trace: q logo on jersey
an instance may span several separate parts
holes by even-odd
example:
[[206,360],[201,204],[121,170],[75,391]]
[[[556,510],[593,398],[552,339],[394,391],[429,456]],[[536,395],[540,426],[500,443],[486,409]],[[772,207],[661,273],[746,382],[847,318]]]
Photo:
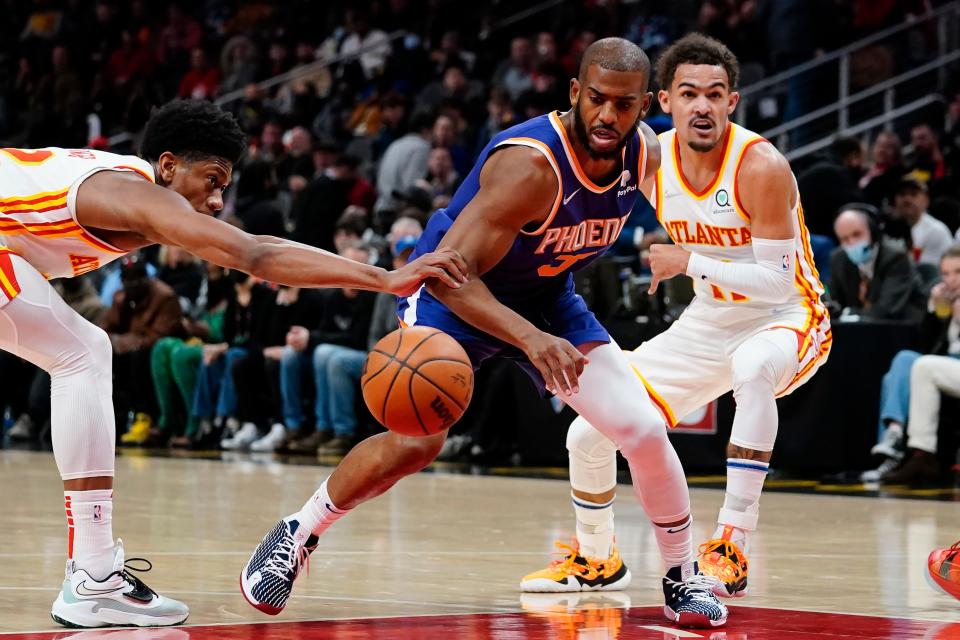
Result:
[[729,195],[725,189],[720,189],[715,195],[715,201],[718,206],[722,207],[726,207],[729,203]]

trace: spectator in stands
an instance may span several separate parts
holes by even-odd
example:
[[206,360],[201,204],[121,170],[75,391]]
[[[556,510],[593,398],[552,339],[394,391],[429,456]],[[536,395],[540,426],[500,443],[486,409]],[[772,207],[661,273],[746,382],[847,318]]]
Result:
[[834,139],[828,153],[797,176],[798,187],[803,205],[805,222],[812,234],[833,237],[833,217],[844,203],[861,201],[865,198],[857,185],[862,172],[863,149],[859,139],[839,136]]
[[440,75],[450,65],[456,65],[463,69],[467,74],[473,70],[476,59],[476,54],[462,49],[460,36],[459,32],[450,30],[444,33],[440,40],[440,47],[430,52],[430,59],[434,67],[434,73]]
[[521,94],[532,86],[532,75],[534,58],[532,45],[529,39],[525,37],[516,37],[511,41],[509,58],[503,61],[494,72],[493,79],[494,85],[502,87],[508,92],[512,100],[516,100]]
[[202,26],[177,3],[170,3],[167,12],[167,22],[160,32],[159,43],[160,60],[177,73],[186,69],[189,52],[202,45],[203,33]]
[[472,156],[470,151],[460,138],[460,131],[455,120],[451,116],[442,114],[436,118],[432,130],[432,142],[434,147],[442,147],[449,150],[453,166],[460,175],[467,175],[471,168]]
[[[940,262],[942,281],[932,289],[920,333],[920,351],[904,350],[896,354],[889,370],[884,376],[881,396],[879,440],[870,452],[882,460],[878,468],[864,473],[861,477],[864,481],[881,481],[899,484],[938,479],[939,467],[936,457],[938,420],[941,392],[960,397],[960,275],[960,245],[953,245],[945,252]],[[909,454],[904,454],[904,436]]]
[[380,126],[373,134],[370,160],[377,163],[391,144],[401,137],[405,131],[407,111],[407,102],[405,96],[392,90],[381,98],[380,115]]
[[121,280],[123,288],[114,295],[113,302],[102,321],[102,328],[107,332],[113,347],[114,397],[115,416],[119,424],[126,424],[129,413],[134,415],[128,431],[121,436],[121,444],[145,445],[150,439],[153,418],[158,413],[150,373],[150,353],[155,343],[165,336],[184,336],[183,316],[176,294],[167,284],[148,276],[145,262],[139,254],[131,254],[121,258]]
[[463,104],[472,104],[481,100],[483,96],[483,87],[481,83],[468,77],[462,63],[451,63],[442,71],[441,80],[427,85],[419,94],[416,101],[419,107],[435,111],[444,101],[455,100]]
[[160,338],[151,351],[151,373],[158,405],[157,429],[169,442],[172,447],[188,447],[197,444],[212,444],[200,440],[210,432],[200,433],[199,423],[191,410],[196,389],[198,372],[203,358],[203,343],[215,344],[223,342],[223,324],[228,298],[232,292],[233,285],[224,268],[205,262],[205,274],[202,286],[203,292],[192,316],[186,319],[188,338],[176,337]]
[[227,41],[220,54],[222,77],[221,90],[225,93],[241,90],[249,84],[255,82],[258,74],[259,58],[259,51],[255,43],[246,34],[237,34]]
[[184,311],[190,311],[196,303],[204,276],[203,268],[195,257],[179,247],[161,245],[158,258],[159,266],[157,278],[169,286],[177,297]]
[[881,237],[872,207],[852,203],[842,208],[834,223],[835,234],[841,245],[831,255],[831,274],[828,287],[833,306],[838,306],[845,314],[850,313],[868,318],[919,321],[924,301],[919,278],[912,261],[904,251]]
[[[365,360],[372,314],[376,293],[352,289],[324,290],[323,314],[319,325],[312,330],[302,326],[291,327],[286,340],[286,346],[281,364],[281,386],[284,408],[284,423],[289,430],[300,430],[306,420],[303,411],[301,380],[303,368],[311,367],[316,394],[315,407],[315,429],[313,433],[289,444],[289,450],[297,452],[343,455],[354,445],[357,424],[354,403],[356,388]],[[344,248],[340,255],[355,260],[365,262],[370,258],[369,248],[361,242],[353,242]]]
[[945,151],[941,147],[938,133],[928,123],[921,123],[913,127],[910,132],[912,154],[907,165],[908,172],[918,180],[923,182],[927,187],[931,200],[943,195],[957,196],[957,186],[953,172],[952,164]]
[[285,191],[295,191],[290,180],[299,178],[299,188],[302,189],[313,176],[315,171],[313,160],[313,139],[309,130],[301,126],[295,126],[283,134],[281,141],[285,151],[285,155],[275,168],[278,188]]
[[946,225],[929,214],[928,209],[930,201],[927,184],[911,172],[903,177],[895,193],[893,213],[895,217],[905,221],[910,227],[912,242],[912,256],[917,263],[936,266],[940,264],[940,258],[953,241],[952,234]]
[[362,212],[352,211],[348,209],[338,219],[333,232],[333,240],[334,250],[338,253],[342,253],[351,246],[361,241],[368,227],[366,217]]
[[273,164],[262,160],[254,160],[244,165],[237,181],[235,211],[237,217],[247,232],[256,235],[271,235],[281,237],[287,237],[283,211],[277,199],[277,179]]
[[444,147],[436,147],[431,150],[428,162],[428,173],[422,180],[418,180],[414,185],[429,193],[431,200],[432,209],[446,207],[462,180],[461,176],[454,168],[452,159],[449,149]]
[[369,17],[366,11],[362,9],[350,9],[346,17],[346,27],[349,33],[343,40],[340,46],[340,53],[343,57],[359,53],[359,63],[367,79],[373,79],[381,73],[392,50],[388,34],[379,29],[371,28]]
[[376,188],[379,195],[374,208],[374,212],[395,211],[398,204],[393,196],[394,192],[406,190],[426,175],[432,135],[433,119],[429,112],[417,111],[411,116],[409,132],[391,144],[386,150],[379,166]]
[[482,150],[496,134],[508,128],[517,122],[513,109],[509,94],[502,88],[494,86],[486,103],[487,118],[479,127],[476,149]]
[[368,211],[372,209],[377,199],[377,193],[374,187],[359,171],[360,160],[355,156],[347,154],[341,154],[327,172],[330,177],[341,182],[346,190],[346,201],[348,206],[356,206]]
[[195,47],[191,52],[190,62],[191,68],[183,77],[179,85],[178,96],[184,99],[211,99],[219,93],[220,71],[216,66],[210,64],[207,54],[202,47]]
[[895,133],[884,131],[878,134],[874,141],[872,149],[872,163],[860,180],[859,186],[863,191],[866,201],[878,207],[882,207],[891,204],[901,178],[907,172],[903,164],[900,139]]

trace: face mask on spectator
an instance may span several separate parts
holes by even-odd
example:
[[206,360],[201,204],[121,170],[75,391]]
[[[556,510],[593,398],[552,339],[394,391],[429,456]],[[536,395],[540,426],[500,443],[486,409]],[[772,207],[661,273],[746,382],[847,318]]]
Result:
[[847,256],[852,262],[858,266],[861,266],[867,263],[872,254],[872,247],[867,240],[864,240],[854,244],[845,246],[843,248]]

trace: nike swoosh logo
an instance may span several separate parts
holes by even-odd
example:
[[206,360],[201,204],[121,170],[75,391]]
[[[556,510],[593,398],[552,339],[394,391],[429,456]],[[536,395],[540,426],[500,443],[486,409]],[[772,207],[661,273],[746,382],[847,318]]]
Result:
[[568,204],[571,199],[580,191],[582,187],[576,190],[563,199],[563,205],[564,205]]
[[684,526],[677,529],[667,529],[667,533],[671,533],[671,534],[680,532],[690,527],[692,520],[689,520]]
[[118,592],[122,590],[125,586],[105,590],[99,589],[90,589],[85,586],[85,580],[77,586],[75,590],[78,595],[85,596],[101,596]]

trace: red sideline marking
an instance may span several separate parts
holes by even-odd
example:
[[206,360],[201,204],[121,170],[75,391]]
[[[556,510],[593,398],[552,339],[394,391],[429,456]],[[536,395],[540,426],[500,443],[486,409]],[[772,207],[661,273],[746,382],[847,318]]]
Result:
[[[143,638],[179,640],[251,640],[364,640],[369,639],[416,640],[491,640],[507,638],[521,640],[541,640],[545,638],[567,640],[588,637],[601,637],[619,640],[664,640],[664,631],[644,627],[673,627],[663,618],[660,607],[640,607],[629,609],[590,609],[559,613],[535,612],[496,614],[472,614],[314,622],[285,622],[215,626],[193,626],[143,630]],[[960,623],[933,622],[905,619],[744,607],[731,607],[730,620],[725,627],[713,630],[687,629],[680,638],[701,637],[707,640],[902,640],[908,638],[923,638],[927,640],[952,640],[960,637]],[[65,632],[3,635],[3,640],[52,640],[65,637]],[[107,639],[107,634],[138,633],[112,631],[90,631],[82,633],[82,640]],[[314,608],[317,614],[336,613],[334,609],[301,602],[297,609]]]

